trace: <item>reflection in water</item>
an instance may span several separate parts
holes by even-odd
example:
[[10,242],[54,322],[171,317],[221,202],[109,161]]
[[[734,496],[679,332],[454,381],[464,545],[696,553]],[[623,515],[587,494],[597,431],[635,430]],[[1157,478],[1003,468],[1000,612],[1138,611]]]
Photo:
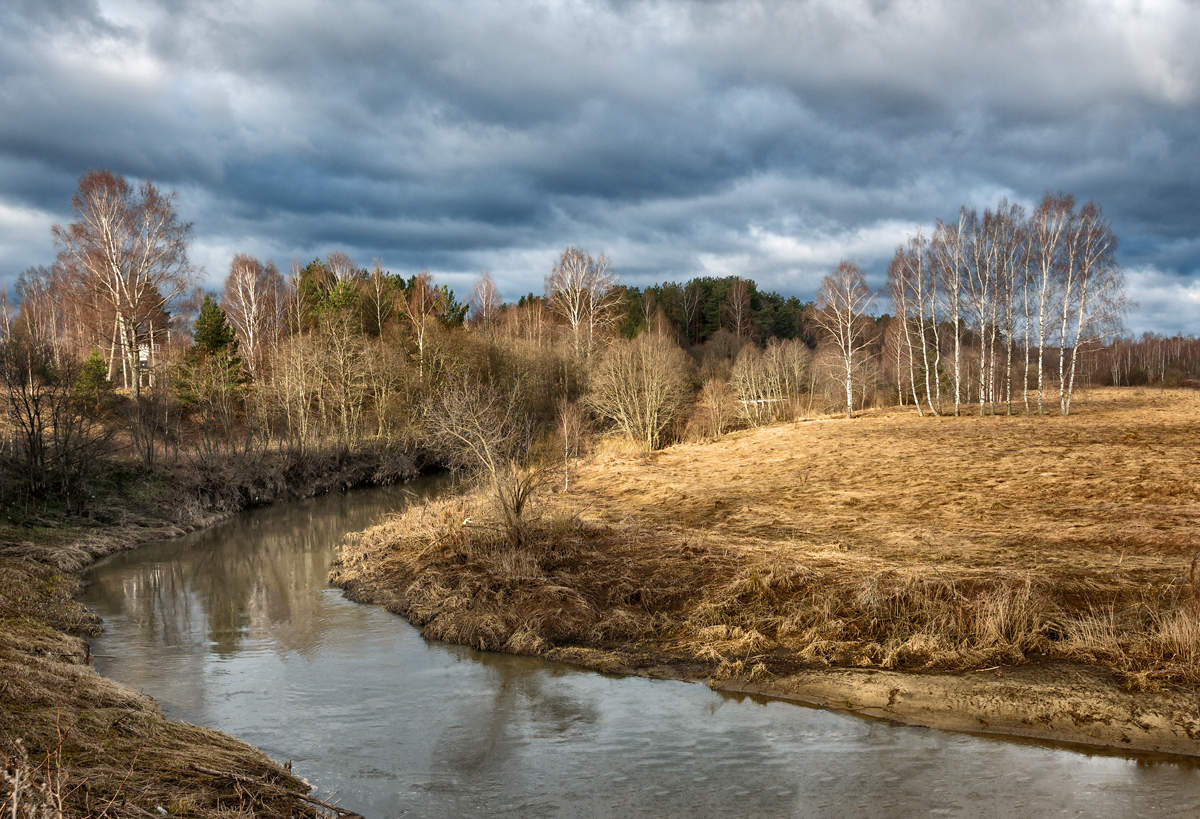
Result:
[[[155,696],[168,716],[225,730],[295,765],[295,771],[369,816],[548,815],[929,815],[1179,815],[1200,811],[1200,771],[1173,763],[1154,764],[884,724],[783,703],[722,696],[701,685],[602,676],[537,661],[426,642],[401,619],[376,608],[351,603],[325,584],[333,548],[344,532],[359,529],[406,502],[407,490],[382,488],[253,511],[217,528],[121,555],[96,568],[85,598],[105,619],[106,633],[92,644],[98,670]],[[437,490],[435,483],[409,487],[422,494]]]

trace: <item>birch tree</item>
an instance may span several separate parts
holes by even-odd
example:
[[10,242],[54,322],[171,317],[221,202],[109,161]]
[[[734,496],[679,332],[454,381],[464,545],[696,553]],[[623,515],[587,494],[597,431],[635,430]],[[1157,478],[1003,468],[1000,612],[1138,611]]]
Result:
[[1036,329],[1037,333],[1037,414],[1044,414],[1044,363],[1046,346],[1052,339],[1053,327],[1049,324],[1053,310],[1059,271],[1063,261],[1065,238],[1073,218],[1074,200],[1072,196],[1064,194],[1046,194],[1033,215],[1031,222],[1033,264],[1037,301]]
[[[922,402],[917,390],[913,315],[917,307],[909,296],[914,290],[914,278],[923,274],[924,239],[918,234],[905,245],[898,247],[888,268],[888,288],[894,311],[899,321],[896,343],[898,349],[902,347],[907,363],[909,386],[913,400],[919,415],[923,415]],[[902,364],[897,362],[897,378],[903,404],[903,377],[900,371]],[[929,393],[928,381],[926,377],[926,397],[930,402],[932,412],[932,397]],[[922,353],[925,360],[924,370],[927,374],[928,364],[923,342]],[[921,329],[922,343],[924,340],[923,325]]]
[[261,371],[263,347],[281,320],[279,298],[283,285],[282,277],[273,264],[265,265],[255,258],[245,254],[237,254],[233,259],[226,282],[221,306],[237,334],[244,360],[251,375],[256,377]]
[[[1066,417],[1070,412],[1080,349],[1088,344],[1100,341],[1105,332],[1114,333],[1125,306],[1122,273],[1115,260],[1116,238],[1096,203],[1088,203],[1080,210],[1072,225],[1068,265],[1063,272],[1063,314],[1068,317],[1062,324],[1060,351],[1060,413]],[[1071,350],[1068,366],[1064,367],[1065,350],[1069,342]]]
[[155,312],[163,310],[192,285],[194,275],[186,253],[192,225],[182,222],[175,211],[175,194],[164,194],[149,180],[133,188],[124,178],[109,171],[92,171],[82,177],[70,203],[77,219],[67,225],[54,225],[52,233],[60,249],[59,262],[74,273],[84,289],[97,294],[114,315],[109,360],[109,378],[113,378],[119,357],[124,387],[131,389],[134,399],[140,398],[139,340],[149,329],[147,322]]
[[486,331],[489,331],[497,312],[502,306],[502,298],[493,278],[489,272],[482,271],[474,284],[470,301],[473,321]]
[[873,325],[866,319],[873,302],[873,294],[867,286],[860,269],[852,263],[843,260],[832,274],[825,277],[817,293],[817,321],[837,347],[844,376],[847,418],[853,417],[854,395],[853,388],[855,366],[860,355],[873,338]]
[[608,258],[602,255],[595,259],[578,248],[567,247],[547,279],[545,286],[547,299],[552,309],[565,319],[571,331],[576,359],[587,359],[594,348],[596,336],[614,322],[613,314],[619,295],[615,290],[616,279],[610,271]]
[[413,331],[417,346],[418,372],[423,382],[426,374],[426,343],[431,322],[445,309],[444,292],[433,284],[432,275],[427,271],[422,271],[414,276],[398,300],[399,311],[408,321]]
[[[932,255],[937,265],[936,272],[941,284],[953,331],[953,368],[954,414],[960,415],[962,396],[961,320],[965,257],[963,245],[963,235],[967,215],[965,208],[960,210],[957,225],[949,225],[939,221],[935,232],[932,247]],[[933,327],[936,334],[936,321]]]
[[739,277],[734,277],[731,282],[722,309],[725,325],[729,331],[739,338],[749,337],[751,333],[751,298],[749,282]]
[[383,269],[382,264],[377,260],[372,263],[372,267],[365,283],[365,290],[368,304],[373,314],[376,335],[382,336],[384,327],[394,314],[394,308],[396,284],[396,278]]

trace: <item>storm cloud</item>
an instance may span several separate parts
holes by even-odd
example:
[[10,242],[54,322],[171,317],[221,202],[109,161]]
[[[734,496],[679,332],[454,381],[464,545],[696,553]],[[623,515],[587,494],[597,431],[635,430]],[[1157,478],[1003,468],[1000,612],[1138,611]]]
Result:
[[623,280],[638,285],[708,272],[747,275],[766,287],[810,299],[820,277],[843,257],[860,262],[878,285],[893,248],[914,229],[1005,196],[1030,206],[1048,189],[1101,203],[1119,238],[1133,300],[1129,329],[1200,333],[1200,164],[1200,7],[1188,2],[1028,3],[882,2],[456,2],[108,2],[9,0],[0,13],[0,285],[55,256],[49,226],[70,218],[68,200],[82,172],[103,167],[174,189],[182,215],[196,225],[192,254],[210,285],[219,285],[234,252],[250,252],[284,265],[343,248],[364,266],[376,258],[393,271],[428,270],[463,289],[480,269],[492,270],[506,298],[539,290],[558,252],[569,243],[608,254]]

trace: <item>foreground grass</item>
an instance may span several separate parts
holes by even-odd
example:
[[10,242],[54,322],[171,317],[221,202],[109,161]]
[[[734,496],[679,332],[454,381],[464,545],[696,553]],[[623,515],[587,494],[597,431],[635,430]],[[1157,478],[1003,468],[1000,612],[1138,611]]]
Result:
[[1086,395],[1074,417],[923,418],[895,410],[856,419],[791,424],[738,433],[712,443],[681,445],[650,456],[597,456],[581,468],[570,493],[551,498],[527,549],[508,549],[486,525],[482,496],[448,499],[417,508],[346,543],[332,577],[354,598],[379,602],[423,625],[426,635],[481,648],[551,656],[618,671],[669,665],[684,675],[763,682],[819,667],[945,672],[1067,661],[1111,674],[1127,692],[1200,686],[1200,593],[1192,567],[1200,521],[1200,393],[1109,390]]

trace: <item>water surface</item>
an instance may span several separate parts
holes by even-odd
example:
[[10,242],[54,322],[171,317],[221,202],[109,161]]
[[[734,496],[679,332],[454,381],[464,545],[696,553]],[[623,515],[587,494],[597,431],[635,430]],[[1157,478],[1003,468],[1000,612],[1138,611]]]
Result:
[[426,642],[404,620],[375,607],[351,603],[325,581],[337,540],[439,486],[428,481],[401,488],[366,490],[247,512],[213,529],[125,553],[96,566],[84,598],[105,620],[105,634],[92,642],[98,671],[153,695],[169,717],[220,729],[263,749],[345,805],[369,816],[612,816],[896,816],[913,815],[1161,816],[1200,814],[1200,770],[1171,762],[1138,760],[891,725],[791,704],[720,695],[699,684],[603,676],[539,661]]

